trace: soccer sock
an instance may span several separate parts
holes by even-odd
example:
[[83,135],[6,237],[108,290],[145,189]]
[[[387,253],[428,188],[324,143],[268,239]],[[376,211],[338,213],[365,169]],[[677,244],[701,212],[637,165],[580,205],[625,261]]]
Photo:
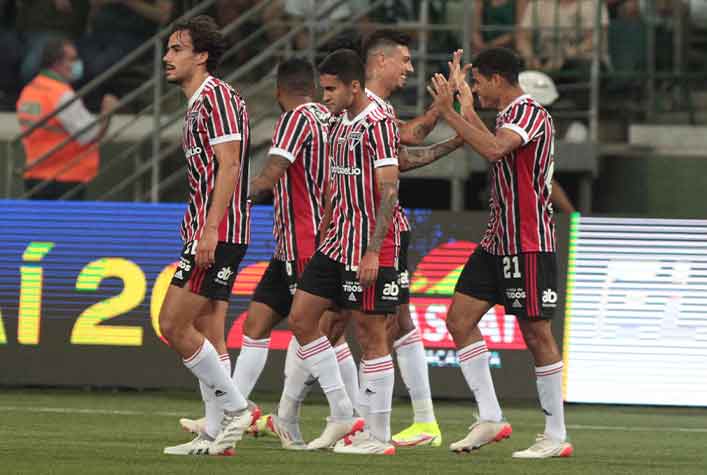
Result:
[[468,385],[472,391],[477,402],[480,420],[485,421],[500,422],[503,416],[495,391],[489,367],[489,360],[490,356],[485,341],[482,340],[467,346],[458,351],[458,355],[462,371]]
[[368,429],[375,438],[383,442],[388,442],[391,437],[390,420],[394,382],[394,375],[393,362],[390,354],[383,357],[361,361],[362,372],[360,398],[362,405],[367,407],[368,411],[365,418]]
[[298,345],[294,336],[290,341],[286,356],[284,373],[285,373],[284,385],[277,413],[279,417],[286,421],[291,422],[298,420],[302,402],[310,390],[315,381],[311,375],[306,370],[298,361],[296,354]]
[[539,398],[542,409],[546,416],[545,435],[554,440],[565,441],[566,437],[566,432],[562,394],[562,380],[563,362],[560,361],[553,364],[535,368]]
[[239,355],[236,361],[236,365],[233,374],[233,380],[236,386],[241,392],[246,399],[248,399],[264,368],[267,358],[270,341],[270,338],[256,340],[243,335],[242,347]]
[[183,360],[184,365],[206,386],[206,391],[213,393],[216,404],[221,404],[225,411],[233,412],[242,410],[247,408],[247,403],[234,384],[229,374],[225,371],[218,354],[216,350],[208,340],[204,339],[202,345],[193,355],[188,358]]
[[355,362],[353,358],[348,344],[345,342],[333,348],[334,349],[339,367],[339,368],[345,387],[346,392],[350,399],[354,408],[357,409],[357,403],[359,388],[358,370]]
[[414,414],[414,423],[431,423],[436,421],[432,402],[428,368],[424,347],[421,337],[417,329],[414,329],[393,343],[401,375],[410,396]]
[[330,407],[331,417],[334,421],[339,420],[350,420],[353,416],[353,406],[346,392],[338,365],[336,355],[327,338],[323,336],[318,339],[304,346],[298,346],[297,351],[298,366],[301,366],[318,381],[328,401]]
[[[213,394],[203,382],[199,381],[200,390],[205,406],[205,415],[206,419],[205,432],[207,436],[214,438],[218,433],[223,415],[223,405],[219,403]],[[218,356],[221,364],[227,374],[230,374],[231,370],[230,357],[228,354],[223,354]]]

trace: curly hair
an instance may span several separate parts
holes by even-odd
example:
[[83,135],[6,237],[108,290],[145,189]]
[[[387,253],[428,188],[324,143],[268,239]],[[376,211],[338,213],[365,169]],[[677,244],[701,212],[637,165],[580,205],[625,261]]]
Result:
[[199,53],[204,52],[208,53],[208,58],[206,64],[206,68],[209,73],[213,73],[217,68],[226,49],[226,45],[225,40],[218,26],[213,18],[207,15],[200,15],[175,23],[170,34],[180,31],[188,31],[192,41],[194,53]]

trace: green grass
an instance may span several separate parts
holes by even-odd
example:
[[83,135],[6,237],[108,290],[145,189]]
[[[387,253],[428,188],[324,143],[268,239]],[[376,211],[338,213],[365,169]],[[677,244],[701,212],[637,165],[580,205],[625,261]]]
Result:
[[[327,453],[295,453],[282,450],[275,438],[245,438],[237,447],[237,457],[169,457],[161,454],[162,447],[188,441],[188,436],[177,429],[177,415],[198,415],[202,409],[196,394],[183,392],[124,392],[61,390],[30,390],[0,389],[0,474],[78,474],[91,473],[114,474],[247,474],[260,475],[278,473],[315,474],[454,474],[649,474],[707,474],[707,409],[569,405],[566,410],[570,436],[576,450],[574,458],[536,461],[511,460],[511,451],[527,447],[543,426],[543,416],[535,406],[527,404],[505,404],[505,414],[515,430],[511,439],[485,448],[475,454],[457,455],[447,452],[448,443],[464,436],[472,417],[472,404],[461,402],[437,402],[436,411],[445,439],[442,448],[399,449],[397,456],[344,456]],[[304,438],[311,439],[322,430],[327,409],[321,398],[312,398],[303,412]],[[411,412],[406,402],[398,401],[393,410],[393,430],[399,430],[410,420]],[[265,411],[274,407],[273,395],[257,395]]]

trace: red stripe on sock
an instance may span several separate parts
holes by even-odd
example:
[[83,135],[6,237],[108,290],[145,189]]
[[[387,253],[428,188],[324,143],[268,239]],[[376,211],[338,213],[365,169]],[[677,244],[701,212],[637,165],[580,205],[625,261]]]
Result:
[[185,364],[186,363],[189,363],[195,359],[198,354],[202,351],[204,344],[204,342],[202,342],[202,343],[198,350],[188,358],[183,360]]

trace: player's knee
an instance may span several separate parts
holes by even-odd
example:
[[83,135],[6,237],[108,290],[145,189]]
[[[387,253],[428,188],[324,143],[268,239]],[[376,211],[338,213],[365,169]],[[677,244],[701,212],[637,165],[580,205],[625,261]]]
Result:
[[168,315],[160,316],[159,324],[161,333],[167,341],[171,342],[178,341],[180,336],[183,332],[183,331],[174,319],[170,318]]
[[[308,320],[304,314],[296,311],[292,311],[288,317],[288,324],[290,329],[296,337],[300,340],[309,336],[312,331],[312,323]],[[316,324],[314,328],[316,331]]]
[[250,313],[244,324],[243,333],[250,338],[258,340],[267,338],[270,336],[271,330],[270,325],[266,324],[263,320],[251,317]]
[[463,320],[459,314],[450,309],[446,319],[446,327],[448,331],[453,337],[460,335],[464,330],[464,324]]

